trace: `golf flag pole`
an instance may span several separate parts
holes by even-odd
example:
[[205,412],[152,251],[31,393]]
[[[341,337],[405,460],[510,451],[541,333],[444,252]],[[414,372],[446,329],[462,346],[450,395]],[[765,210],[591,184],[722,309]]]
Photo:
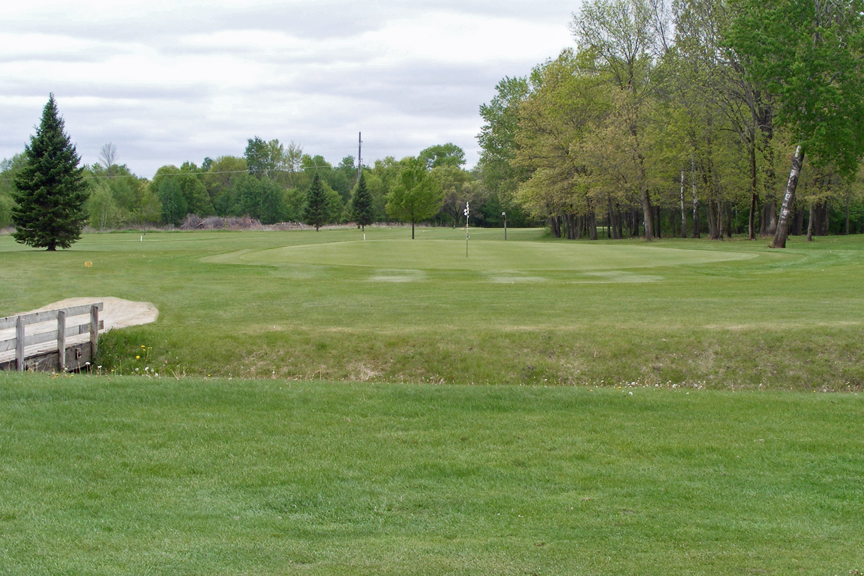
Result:
[[468,202],[466,202],[466,207],[463,212],[466,218],[466,259],[468,256],[468,242],[469,238],[468,229],[468,223],[469,219],[470,207]]

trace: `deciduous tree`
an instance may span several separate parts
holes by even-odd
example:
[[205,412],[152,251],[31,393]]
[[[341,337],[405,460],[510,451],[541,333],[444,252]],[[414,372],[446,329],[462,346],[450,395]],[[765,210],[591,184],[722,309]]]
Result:
[[729,34],[729,45],[739,53],[749,55],[748,73],[771,93],[775,103],[777,124],[788,128],[795,142],[795,151],[772,246],[776,248],[785,247],[794,206],[795,194],[805,156],[809,154],[815,166],[823,166],[833,162],[842,175],[849,176],[855,173],[859,158],[864,152],[864,76],[862,70],[864,51],[864,0],[734,0],[735,13]]
[[423,160],[416,158],[407,158],[402,161],[402,167],[394,186],[389,192],[386,207],[387,214],[398,220],[411,223],[412,229],[412,240],[415,236],[415,223],[430,219],[438,213],[443,203],[443,193],[439,182],[435,179],[430,177]]

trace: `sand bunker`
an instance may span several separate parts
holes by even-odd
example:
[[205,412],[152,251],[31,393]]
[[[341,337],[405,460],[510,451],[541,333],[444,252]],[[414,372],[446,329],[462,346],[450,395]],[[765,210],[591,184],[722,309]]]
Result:
[[158,319],[158,310],[153,304],[146,302],[137,302],[111,297],[82,297],[80,298],[70,298],[49,304],[41,308],[23,313],[35,312],[59,309],[94,303],[103,302],[104,306],[98,318],[104,322],[104,331],[113,329],[152,323]]
[[[137,302],[111,297],[81,297],[67,299],[52,303],[35,310],[13,314],[12,316],[34,312],[62,309],[82,305],[103,302],[103,309],[98,316],[104,324],[103,333],[112,329],[140,325],[155,322],[158,317],[158,310],[153,304],[145,302]],[[26,330],[28,334],[36,334],[56,330],[56,321],[52,321],[29,325]],[[47,342],[28,347],[26,352],[27,356],[50,351],[56,347],[56,342]],[[86,342],[89,338],[88,333],[67,338],[67,345],[71,345]],[[15,328],[0,330],[0,341],[15,339]],[[0,351],[0,362],[8,361],[14,358],[15,350]],[[70,318],[68,326],[75,325],[88,321],[87,314]]]

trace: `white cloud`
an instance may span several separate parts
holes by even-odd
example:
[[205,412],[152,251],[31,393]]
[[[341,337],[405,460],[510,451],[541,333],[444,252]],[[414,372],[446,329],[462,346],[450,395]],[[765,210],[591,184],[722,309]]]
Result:
[[269,2],[221,1],[214,5],[150,2],[34,1],[13,6],[0,23],[0,120],[5,129],[0,135],[0,157],[7,157],[23,149],[50,91],[55,93],[69,132],[85,162],[94,162],[103,143],[117,144],[120,160],[142,175],[150,175],[161,165],[243,152],[247,137],[300,141],[308,153],[321,154],[333,162],[356,152],[356,132],[364,131],[364,158],[415,154],[425,146],[451,141],[465,148],[471,161],[476,160],[476,136],[481,124],[477,108],[493,96],[495,83],[506,75],[525,75],[533,66],[572,44],[566,26],[574,7],[562,7],[560,2],[454,1],[378,2],[362,7],[344,1],[318,2],[299,0],[275,5]]

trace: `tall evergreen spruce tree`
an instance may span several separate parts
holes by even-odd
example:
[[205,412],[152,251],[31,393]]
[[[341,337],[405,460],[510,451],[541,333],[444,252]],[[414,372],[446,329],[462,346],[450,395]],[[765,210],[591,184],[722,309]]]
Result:
[[367,188],[364,175],[361,168],[359,180],[352,197],[352,212],[353,218],[358,225],[360,225],[362,230],[365,231],[365,225],[369,225],[373,222],[374,216],[372,201],[372,197]]
[[304,218],[307,224],[315,226],[317,232],[320,226],[326,222],[328,213],[328,200],[321,183],[318,174],[316,174],[311,185],[306,194],[306,204]]
[[78,167],[80,160],[75,147],[64,132],[64,121],[60,118],[53,93],[44,108],[40,126],[25,150],[27,163],[14,180],[16,191],[12,194],[17,205],[12,210],[12,219],[16,229],[13,236],[17,242],[53,251],[58,247],[66,248],[79,239],[87,220],[85,205],[88,195],[82,169]]

